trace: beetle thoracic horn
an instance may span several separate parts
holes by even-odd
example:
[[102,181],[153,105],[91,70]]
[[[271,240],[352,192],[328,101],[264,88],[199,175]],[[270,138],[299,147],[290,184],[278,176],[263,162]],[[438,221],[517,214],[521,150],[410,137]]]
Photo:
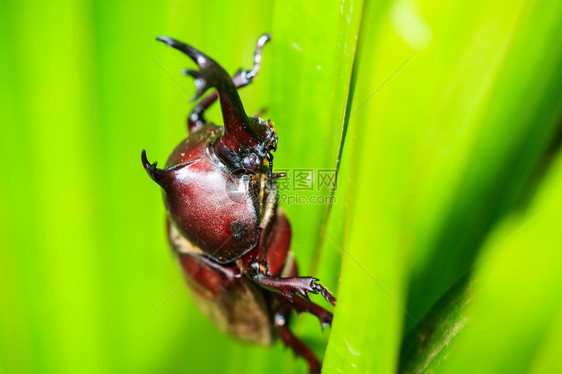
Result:
[[166,190],[170,183],[173,182],[174,177],[173,173],[178,170],[182,168],[190,165],[200,160],[198,158],[167,168],[163,169],[156,168],[158,162],[150,163],[147,158],[145,149],[143,149],[141,155],[141,160],[144,167],[149,176],[159,185]]

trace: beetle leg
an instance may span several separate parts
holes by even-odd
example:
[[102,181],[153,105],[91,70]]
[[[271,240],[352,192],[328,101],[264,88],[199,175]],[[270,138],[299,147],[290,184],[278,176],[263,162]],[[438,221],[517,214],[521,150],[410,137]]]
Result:
[[[293,299],[292,304],[292,308],[298,313],[306,312],[313,315],[317,317],[321,324],[322,331],[326,327],[332,325],[333,315],[332,313],[318,305],[312,302],[311,302],[298,297]],[[280,302],[284,302],[282,295],[277,295]]]
[[[239,69],[232,78],[233,82],[237,89],[244,87],[252,83],[253,79],[259,72],[261,67],[262,53],[263,46],[271,39],[271,34],[264,34],[257,40],[256,47],[254,54],[254,64],[252,70],[247,70]],[[218,95],[216,91],[213,91],[201,100],[192,111],[188,118],[188,129],[191,134],[202,126],[206,122],[203,115],[206,109],[210,107],[217,99]]]
[[224,276],[227,280],[231,282],[237,279],[241,278],[241,274],[238,272],[236,267],[231,268],[221,265],[214,261],[203,255],[192,252],[184,253],[192,257],[201,263],[200,267],[207,266],[217,271]]
[[248,273],[251,279],[257,283],[262,287],[271,291],[284,295],[289,301],[293,302],[292,295],[296,294],[309,301],[308,293],[321,294],[325,300],[336,306],[336,300],[330,291],[321,284],[317,283],[318,279],[316,278],[306,276],[300,277],[279,277],[267,274],[265,274],[257,261],[251,264]]
[[308,346],[291,332],[288,326],[288,321],[291,309],[290,305],[285,303],[278,308],[274,315],[274,324],[278,331],[281,339],[285,345],[291,348],[295,354],[304,358],[308,362],[310,373],[320,373],[321,367],[320,363],[314,354]]

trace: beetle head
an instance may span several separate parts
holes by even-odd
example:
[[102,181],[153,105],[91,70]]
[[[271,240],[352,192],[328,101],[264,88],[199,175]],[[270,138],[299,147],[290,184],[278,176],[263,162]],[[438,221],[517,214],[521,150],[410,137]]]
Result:
[[269,164],[268,172],[270,176],[273,164],[273,157],[272,152],[276,151],[278,138],[273,126],[272,122],[263,120],[257,117],[249,117],[245,126],[229,126],[229,122],[225,120],[225,131],[216,140],[213,145],[213,149],[222,162],[226,164],[233,170],[238,170],[248,174],[254,174],[260,171],[267,160]]

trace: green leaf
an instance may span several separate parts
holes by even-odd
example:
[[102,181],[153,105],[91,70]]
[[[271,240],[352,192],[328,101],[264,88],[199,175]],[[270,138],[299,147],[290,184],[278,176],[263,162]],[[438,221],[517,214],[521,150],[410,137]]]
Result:
[[471,305],[473,298],[474,282],[468,274],[458,282],[436,303],[421,321],[412,330],[405,339],[405,345],[401,351],[399,373],[420,373],[431,372],[448,358],[450,344],[471,320]]
[[[473,28],[468,41],[458,43],[465,45],[460,62],[459,79],[465,92],[448,100],[445,112],[440,113],[435,132],[418,150],[420,162],[424,163],[424,172],[417,177],[416,188],[411,198],[413,207],[410,218],[417,222],[418,244],[413,254],[409,308],[415,314],[420,314],[471,265],[477,255],[480,245],[493,227],[503,216],[518,208],[531,191],[558,130],[561,105],[561,87],[555,83],[561,76],[560,65],[562,50],[558,41],[560,37],[560,4],[531,1],[505,9],[493,3],[474,4],[473,10],[463,13],[462,19],[479,19],[478,28]],[[476,61],[489,61],[485,69]]]
[[470,373],[525,372],[547,373],[560,371],[561,367],[555,347],[562,337],[560,318],[562,310],[562,300],[557,296],[562,286],[562,277],[559,270],[562,265],[562,237],[557,220],[562,213],[562,199],[559,192],[562,187],[562,155],[558,159],[527,211],[508,218],[494,232],[484,247],[484,251],[476,263],[473,280],[468,288],[463,284],[451,291],[448,297],[435,307],[429,318],[422,322],[423,328],[412,342],[409,351],[403,358],[405,373],[438,372]]
[[332,246],[344,251],[337,312],[325,363],[329,372],[349,371],[387,373],[396,371],[403,336],[453,284],[471,268],[484,240],[503,217],[521,206],[533,191],[556,140],[560,124],[561,87],[560,82],[560,4],[516,2],[507,8],[502,4],[479,1],[465,4],[445,2],[423,3],[397,1],[368,3],[360,36],[360,52],[357,91],[349,125],[341,181],[336,197],[345,204],[335,206],[327,232],[344,232],[342,241],[336,234]]
[[[401,347],[418,344],[409,332],[456,281],[472,268],[478,282],[473,291],[452,297],[462,306],[466,294],[473,299],[473,320],[450,340],[436,333],[418,353],[401,357],[411,368],[439,351],[426,367],[436,371],[506,371],[557,372],[562,320],[557,294],[560,288],[559,265],[559,169],[533,197],[559,145],[562,110],[562,5],[555,1],[517,0],[509,4],[479,0],[468,2],[395,0],[371,2],[356,1],[278,1],[206,2],[3,2],[0,6],[0,40],[6,58],[0,59],[0,159],[4,160],[0,191],[0,372],[69,373],[221,372],[276,373],[306,372],[306,364],[279,343],[269,348],[246,345],[220,333],[194,306],[165,243],[164,212],[158,187],[148,179],[140,163],[140,150],[145,147],[151,160],[164,161],[172,148],[184,138],[194,82],[178,73],[192,64],[187,58],[153,41],[157,35],[168,35],[190,43],[216,59],[231,72],[251,65],[255,41],[263,32],[272,32],[273,40],[264,50],[263,67],[254,84],[240,92],[249,114],[266,108],[280,135],[275,170],[291,170],[282,205],[292,222],[293,242],[301,273],[317,276],[338,296],[333,329],[320,334],[318,321],[306,314],[291,322],[296,332],[321,356],[330,336],[324,364],[325,372],[397,372]],[[329,186],[318,187],[320,169],[335,169],[338,156],[342,165],[329,215]],[[456,319],[442,303],[428,318],[445,327]],[[300,183],[312,180],[312,191],[297,191],[293,185],[298,170]],[[208,118],[220,123],[220,111],[214,106]]]
[[[269,348],[246,345],[218,332],[212,322],[205,319],[191,300],[165,241],[164,209],[158,187],[150,181],[140,163],[140,151],[146,147],[150,160],[164,162],[170,152],[186,135],[186,117],[193,105],[188,101],[195,90],[191,78],[182,77],[178,71],[193,64],[186,57],[154,41],[158,35],[168,35],[194,45],[220,62],[230,72],[251,66],[255,42],[262,33],[271,32],[274,38],[264,50],[262,69],[254,84],[240,92],[249,114],[267,108],[266,116],[275,121],[280,140],[274,168],[333,169],[348,91],[361,7],[361,2],[329,1],[322,5],[293,1],[280,4],[250,0],[241,2],[111,2],[38,4],[5,2],[0,7],[0,37],[6,57],[0,61],[2,124],[0,156],[6,163],[0,186],[0,245],[3,253],[0,263],[0,298],[4,307],[0,312],[0,372],[60,373],[159,372],[306,372],[306,363],[278,344]],[[303,274],[307,272],[314,256],[320,228],[310,217],[323,220],[327,204],[284,204],[293,226],[293,246]],[[311,315],[292,321],[298,333],[322,355],[328,336]],[[336,285],[338,252],[324,258],[337,266],[320,274],[327,285]],[[215,106],[207,118],[221,124],[220,111]],[[324,190],[305,193],[306,197],[326,194]]]

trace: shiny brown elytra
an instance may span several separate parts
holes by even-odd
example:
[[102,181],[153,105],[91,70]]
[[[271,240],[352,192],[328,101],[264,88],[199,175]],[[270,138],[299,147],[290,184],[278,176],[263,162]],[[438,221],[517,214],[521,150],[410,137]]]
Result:
[[[184,73],[193,77],[197,88],[195,101],[211,88],[216,89],[201,100],[188,118],[189,136],[177,146],[170,156],[164,169],[159,169],[148,161],[145,150],[142,154],[142,163],[150,177],[163,188],[165,205],[168,213],[167,224],[170,245],[184,273],[197,305],[220,329],[242,340],[268,345],[278,337],[297,354],[306,359],[312,372],[320,372],[320,364],[310,348],[290,331],[288,322],[291,310],[310,313],[317,316],[323,327],[332,323],[332,313],[310,301],[307,293],[320,294],[334,306],[336,301],[333,295],[313,277],[297,275],[297,265],[290,250],[291,229],[285,213],[277,206],[277,190],[276,179],[285,175],[273,172],[273,153],[277,146],[277,135],[272,123],[246,114],[237,90],[251,83],[259,71],[262,47],[270,40],[270,35],[263,35],[257,42],[253,70],[240,70],[232,77],[214,60],[192,47],[169,37],[159,37],[158,40],[186,54],[198,65],[199,71],[185,69]],[[224,128],[204,120],[205,110],[219,98]]]

